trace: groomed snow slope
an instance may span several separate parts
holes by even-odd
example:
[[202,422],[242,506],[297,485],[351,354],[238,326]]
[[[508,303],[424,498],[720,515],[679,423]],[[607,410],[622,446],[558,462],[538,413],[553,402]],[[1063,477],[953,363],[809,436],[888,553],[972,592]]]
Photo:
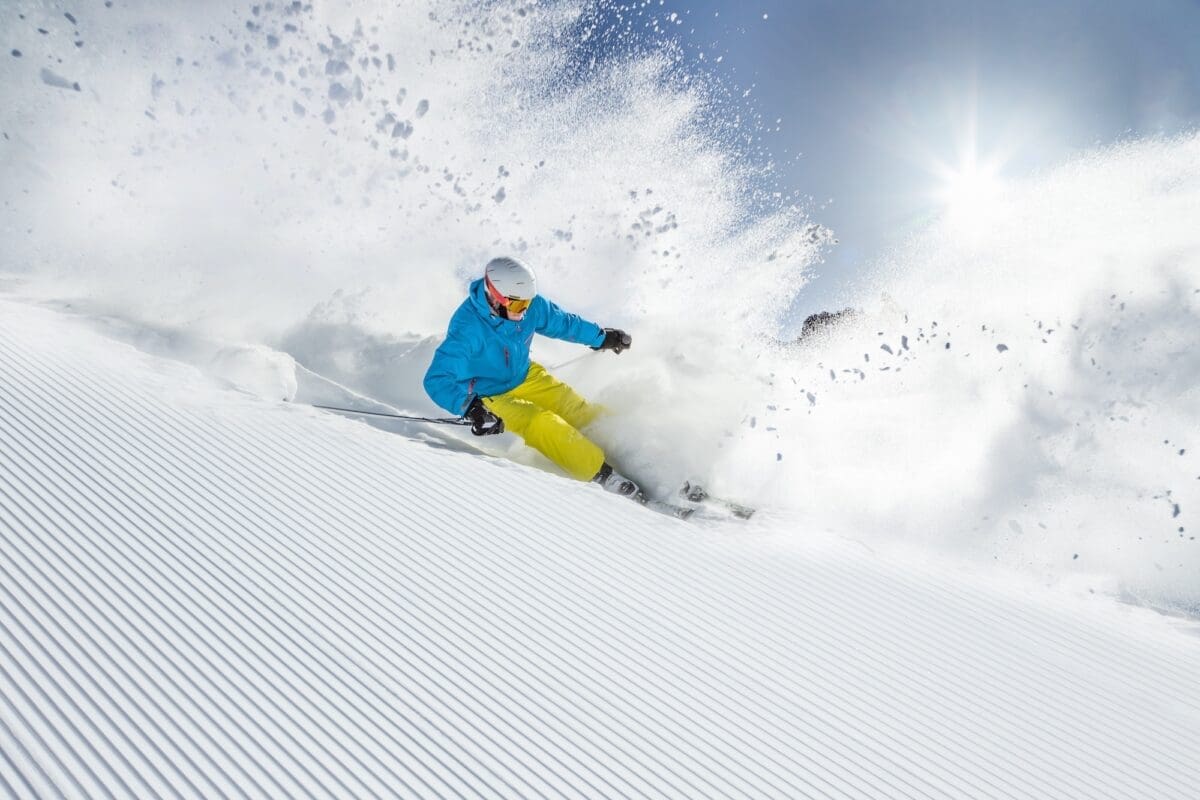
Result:
[[299,407],[261,402],[213,385],[188,368],[141,354],[41,309],[0,300],[0,794],[23,796],[833,797],[1186,798],[1200,785],[1200,644],[1150,614],[886,562],[856,544],[809,535],[766,511],[751,525],[687,524],[661,518],[593,489],[533,470],[457,454]]

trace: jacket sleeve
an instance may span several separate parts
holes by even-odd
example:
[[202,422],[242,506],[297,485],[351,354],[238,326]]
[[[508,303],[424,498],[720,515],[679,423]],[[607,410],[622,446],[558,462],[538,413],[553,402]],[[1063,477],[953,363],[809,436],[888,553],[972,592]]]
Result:
[[576,315],[564,311],[550,301],[539,296],[535,301],[543,300],[544,306],[542,318],[534,329],[539,333],[549,337],[568,341],[593,347],[599,346],[604,340],[604,332],[599,326]]
[[474,394],[474,380],[468,373],[468,364],[470,353],[468,342],[462,337],[454,335],[452,328],[446,339],[437,349],[424,378],[423,385],[430,398],[441,407],[456,415],[463,415]]

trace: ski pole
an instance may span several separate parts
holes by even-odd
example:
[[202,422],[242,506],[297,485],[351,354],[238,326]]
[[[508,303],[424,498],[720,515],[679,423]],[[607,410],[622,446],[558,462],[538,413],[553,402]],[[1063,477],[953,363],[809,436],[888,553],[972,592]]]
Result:
[[370,411],[323,405],[313,403],[311,407],[327,410],[405,420],[448,425],[470,425],[472,421],[461,418],[432,418]]
[[588,352],[576,357],[561,363],[548,368],[550,370],[557,370],[575,363],[594,354],[594,352]]

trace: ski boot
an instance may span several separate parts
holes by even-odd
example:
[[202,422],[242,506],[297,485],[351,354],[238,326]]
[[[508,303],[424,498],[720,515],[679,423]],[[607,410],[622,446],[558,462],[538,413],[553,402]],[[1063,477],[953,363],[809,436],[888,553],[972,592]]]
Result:
[[593,480],[593,482],[600,484],[604,490],[644,503],[644,496],[640,488],[635,482],[615,471],[609,463],[605,462]]

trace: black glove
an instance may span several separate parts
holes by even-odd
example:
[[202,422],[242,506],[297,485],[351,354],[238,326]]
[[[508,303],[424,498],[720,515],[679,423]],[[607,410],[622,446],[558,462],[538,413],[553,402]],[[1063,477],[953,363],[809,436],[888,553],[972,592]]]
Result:
[[504,432],[504,422],[485,407],[480,397],[476,396],[466,410],[464,417],[471,420],[471,430],[474,435],[479,436],[499,434]]
[[631,346],[631,339],[630,335],[621,330],[610,328],[603,328],[605,338],[601,344],[593,349],[598,351],[605,350],[611,350],[616,353],[619,354]]

